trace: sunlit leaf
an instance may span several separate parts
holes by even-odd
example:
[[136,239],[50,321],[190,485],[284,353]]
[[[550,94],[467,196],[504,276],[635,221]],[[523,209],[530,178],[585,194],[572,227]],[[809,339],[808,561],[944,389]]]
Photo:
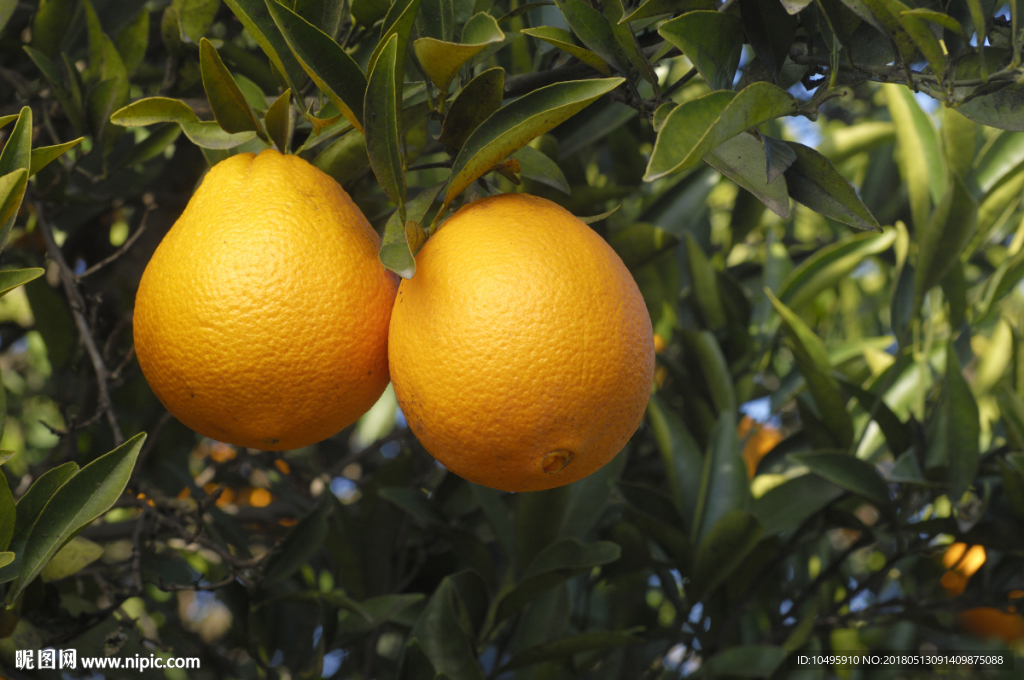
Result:
[[113,113],[110,118],[113,124],[129,127],[142,126],[168,122],[178,124],[187,137],[198,146],[209,149],[228,149],[233,148],[253,139],[257,134],[253,131],[234,133],[227,133],[215,122],[201,121],[188,105],[179,100],[160,97],[154,97],[137,101]]
[[624,82],[621,78],[587,80],[558,83],[537,89],[498,110],[477,127],[470,135],[453,163],[452,178],[444,198],[445,206],[474,181],[534,138],[546,132],[577,113],[591,103]]
[[771,84],[762,82],[752,84],[738,93],[726,90],[716,91],[681,104],[669,113],[658,135],[644,179],[651,181],[675,172],[683,171],[696,165],[705,154],[739,133],[772,119],[793,113],[796,108],[796,100],[786,92]]

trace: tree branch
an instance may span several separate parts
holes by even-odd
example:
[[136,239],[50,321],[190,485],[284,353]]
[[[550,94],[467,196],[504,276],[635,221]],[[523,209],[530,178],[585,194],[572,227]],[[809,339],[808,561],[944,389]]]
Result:
[[75,324],[81,341],[87,350],[96,376],[98,391],[99,410],[105,414],[112,432],[115,444],[119,445],[125,441],[112,406],[108,388],[110,373],[97,347],[85,315],[86,305],[77,285],[76,278],[73,271],[68,265],[61,250],[56,243],[40,202],[34,200],[33,205],[39,227],[43,236],[49,256],[57,264],[61,280],[70,305]]

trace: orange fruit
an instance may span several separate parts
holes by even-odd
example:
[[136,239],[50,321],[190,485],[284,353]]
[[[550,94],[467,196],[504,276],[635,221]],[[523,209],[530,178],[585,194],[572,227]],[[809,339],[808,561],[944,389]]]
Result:
[[738,435],[742,438],[747,437],[741,452],[747,467],[748,477],[754,478],[760,460],[782,441],[782,436],[778,429],[769,424],[758,424],[753,418],[745,415],[740,422],[738,428]]
[[942,561],[947,570],[941,578],[941,583],[948,593],[955,596],[961,594],[966,588],[968,581],[983,565],[986,560],[986,553],[983,545],[974,545],[969,548],[965,543],[959,542],[950,545],[943,554]]
[[960,629],[974,636],[1001,640],[1009,645],[1024,641],[1024,617],[1015,612],[1007,612],[994,607],[977,607],[957,613],[957,619]]
[[387,331],[398,281],[378,261],[379,237],[345,191],[326,174],[300,158],[266,149],[257,156],[246,153],[233,156],[211,168],[183,213],[159,245],[144,273],[137,293],[134,321],[135,349],[144,374],[157,397],[178,420],[206,437],[240,446],[278,450],[297,448],[325,439],[352,423],[373,405],[388,384]]
[[651,321],[638,288],[619,256],[587,225],[553,202],[525,194],[508,194],[474,201],[447,220],[418,253],[416,276],[401,283],[392,316],[389,339],[389,357],[393,386],[410,428],[427,450],[451,471],[475,483],[507,491],[533,491],[564,485],[596,472],[620,451],[641,421],[652,386],[655,362]]

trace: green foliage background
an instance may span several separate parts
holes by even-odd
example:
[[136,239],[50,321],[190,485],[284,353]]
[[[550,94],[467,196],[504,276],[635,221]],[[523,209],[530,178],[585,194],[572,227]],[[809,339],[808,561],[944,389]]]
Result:
[[[13,669],[15,649],[76,648],[81,655],[199,656],[198,678],[673,678],[677,677],[842,678],[931,677],[932,669],[790,667],[794,653],[878,650],[1001,650],[1004,641],[974,638],[957,624],[957,612],[981,606],[1010,609],[1024,587],[1024,205],[1024,96],[1020,4],[973,0],[907,5],[897,0],[658,0],[645,1],[387,0],[0,0],[0,247],[0,356],[5,402],[0,458],[0,665],[13,677],[58,677],[57,672]],[[507,494],[469,484],[437,466],[406,428],[391,391],[355,426],[320,444],[288,453],[241,450],[199,438],[164,412],[134,362],[130,330],[134,292],[146,261],[210,165],[232,154],[271,148],[300,154],[339,181],[383,234],[382,263],[405,277],[415,276],[414,253],[450,211],[479,195],[524,190],[558,202],[585,219],[619,252],[641,288],[663,347],[647,418],[626,449],[600,472],[573,485],[541,493]],[[941,553],[953,541],[986,547],[987,561],[958,597],[943,589]],[[739,422],[752,413],[782,437],[749,478],[744,454],[759,438]],[[1014,670],[957,670],[950,677],[1014,677]]]

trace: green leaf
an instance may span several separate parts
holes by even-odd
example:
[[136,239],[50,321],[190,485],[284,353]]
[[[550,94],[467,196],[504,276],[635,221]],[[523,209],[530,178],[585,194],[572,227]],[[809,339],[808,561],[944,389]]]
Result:
[[1018,453],[1007,455],[1005,459],[997,458],[1003,485],[1003,492],[1007,499],[1007,503],[1018,520],[1024,520],[1024,455]]
[[740,678],[767,678],[772,677],[785,660],[788,654],[786,648],[764,645],[742,645],[723,650],[705,661],[701,670],[711,678],[729,677]]
[[793,113],[796,109],[796,100],[785,91],[769,83],[759,82],[750,85],[738,93],[730,91],[716,91],[681,104],[668,115],[657,137],[644,179],[651,181],[675,172],[686,170],[696,165],[705,154],[739,133],[775,118]]
[[843,380],[841,384],[844,389],[855,397],[861,407],[866,413],[871,414],[873,419],[877,424],[885,437],[890,449],[894,455],[898,456],[908,449],[912,443],[909,430],[880,396],[866,390],[851,382]]
[[400,93],[396,88],[396,70],[398,66],[399,36],[392,35],[373,68],[370,74],[366,92],[364,115],[366,144],[371,166],[384,192],[397,207],[401,222],[405,224],[405,205],[406,191],[401,133],[399,128],[398,111]]
[[751,495],[747,473],[736,431],[736,418],[734,410],[720,413],[712,431],[704,464],[693,527],[690,534],[698,546],[719,521],[731,512],[738,510],[746,511],[750,509]]
[[241,22],[249,34],[253,37],[270,60],[273,67],[284,77],[286,86],[294,92],[301,92],[306,75],[302,67],[289,49],[287,42],[273,20],[267,3],[276,0],[223,0]]
[[418,639],[412,638],[406,643],[400,663],[398,677],[404,680],[435,680],[439,678],[447,678],[447,675],[438,675],[429,658],[424,651]]
[[767,163],[765,148],[752,134],[738,134],[707,153],[703,159],[715,169],[755,196],[776,214],[787,220],[791,215],[788,187],[784,177],[779,176],[768,181],[765,170]]
[[109,118],[114,124],[128,127],[143,126],[166,122],[177,123],[188,138],[198,146],[208,149],[230,149],[250,141],[256,136],[256,132],[227,133],[215,122],[200,121],[193,110],[181,100],[159,97],[152,97],[135,102],[113,113]]
[[853,439],[853,427],[837,382],[831,375],[831,363],[823,342],[794,312],[776,298],[769,289],[766,294],[782,318],[783,326],[792,342],[794,357],[818,408],[821,418],[833,437],[837,448],[845,448],[851,446]]
[[909,8],[894,0],[888,0],[894,8],[893,13],[916,47],[926,59],[941,83],[945,75],[948,59],[943,47],[924,19],[908,12]]
[[882,88],[885,92],[891,116],[896,127],[900,153],[898,157],[900,172],[907,187],[910,200],[912,220],[916,229],[927,223],[932,204],[937,203],[946,191],[946,172],[944,159],[940,149],[938,135],[933,124],[917,103],[912,94],[905,86],[886,84]]
[[558,538],[576,538],[584,541],[589,537],[594,526],[600,522],[604,513],[612,501],[612,489],[620,478],[629,456],[628,444],[611,461],[596,472],[569,486],[569,495],[558,534]]
[[[696,332],[687,330],[682,333],[688,350],[696,357],[715,408],[718,413],[735,412],[738,406],[732,379],[727,362],[716,337],[709,331]],[[718,290],[717,276],[712,279],[716,290]]]
[[857,194],[855,190],[828,159],[813,149],[796,142],[785,142],[796,153],[796,160],[785,173],[790,196],[794,199],[826,217],[856,228],[878,232],[882,229],[870,211]]
[[543,152],[528,145],[522,148],[511,156],[520,162],[520,174],[524,177],[549,186],[567,195],[571,195],[571,189],[561,169],[556,162]]
[[679,414],[670,408],[655,394],[648,400],[647,415],[661,455],[674,502],[680,515],[689,526],[693,526],[704,462],[703,455]]
[[954,110],[943,107],[939,112],[941,120],[941,125],[940,129],[943,149],[950,168],[961,177],[966,177],[970,171],[976,155],[979,126]]
[[[409,37],[419,10],[421,0],[396,0],[388,11],[383,23],[381,37],[368,62],[367,69],[368,73],[372,72],[376,62],[392,37],[397,35],[398,43],[396,53],[401,61],[400,66],[396,68],[395,73],[396,78],[404,78],[404,67]],[[396,89],[401,83],[396,80]]]
[[728,578],[753,549],[762,536],[764,529],[758,520],[748,511],[741,509],[735,509],[724,514],[709,530],[699,544],[695,555],[690,584],[687,591],[688,596],[695,600],[703,599]]
[[[57,65],[41,51],[25,46],[24,51],[36,65],[50,84],[54,95],[57,99],[68,118],[74,130],[80,133],[84,128],[81,92],[78,85],[77,72],[71,72],[74,66],[70,65],[66,54],[62,54],[67,72],[71,90],[65,89],[65,77]],[[17,118],[17,115],[1,117],[0,122],[4,125]]]
[[319,551],[327,537],[328,531],[328,520],[334,506],[325,499],[319,503],[294,526],[282,543],[278,551],[270,560],[263,575],[262,585],[270,586],[285,580],[301,568]]
[[0,177],[0,226],[0,248],[5,246],[26,192],[29,173],[26,169],[18,169]]
[[428,498],[423,491],[415,489],[392,487],[384,487],[379,492],[379,496],[385,500],[395,505],[417,519],[425,523],[431,523],[441,526],[446,526],[448,521],[437,505]]
[[806,466],[816,475],[838,486],[862,497],[884,511],[891,511],[892,502],[889,496],[888,487],[873,465],[850,454],[829,452],[816,452],[803,454],[790,454],[789,459]]
[[172,0],[171,6],[175,9],[180,22],[182,34],[197,44],[212,24],[220,4],[219,0]]
[[617,544],[606,541],[600,541],[584,545],[576,539],[563,539],[547,547],[530,562],[523,575],[523,581],[550,572],[569,570],[584,570],[616,561],[620,555],[620,550]]
[[962,371],[953,343],[949,341],[946,348],[946,373],[940,402],[929,428],[928,448],[925,460],[926,468],[946,467],[946,482],[952,489],[952,497],[959,498],[968,487],[972,485],[979,461],[979,438],[981,434],[978,405]]
[[504,95],[504,69],[496,67],[482,72],[471,80],[453,100],[443,121],[441,133],[438,139],[444,146],[446,151],[451,155],[457,154],[473,131],[485,120],[500,108]]
[[157,128],[144,140],[135,146],[131,153],[123,160],[122,167],[130,167],[138,164],[142,164],[164,153],[170,145],[174,143],[181,134],[181,127],[174,124],[166,124]]
[[[416,271],[415,250],[422,246],[422,241],[418,243],[410,243],[409,235],[410,230],[419,235],[424,230],[420,227],[428,210],[443,187],[443,183],[423,190],[406,205],[406,221],[403,223],[399,210],[392,214],[385,227],[382,243],[378,256],[383,265],[403,278],[412,278]],[[415,222],[414,226],[408,223]]]
[[[0,270],[0,298],[12,290],[33,280],[43,275],[46,271],[41,268],[26,268],[28,269],[8,270]],[[2,432],[2,427],[0,427],[0,432]]]
[[314,159],[313,164],[333,178],[340,184],[345,185],[359,178],[371,168],[364,135],[358,131],[350,128],[350,131],[328,146]]
[[182,41],[182,37],[180,23],[177,12],[173,6],[168,5],[164,10],[161,16],[160,29],[162,41],[167,51],[171,55],[176,55],[180,52]]
[[443,579],[428,602],[426,607],[409,634],[408,641],[416,640],[436,671],[460,680],[484,680],[484,674],[477,661],[473,642],[462,626],[456,604],[456,591],[452,575]]
[[1006,131],[998,131],[989,141],[982,152],[974,162],[973,180],[985,195],[1010,174],[1024,163],[1024,133],[1018,133]]
[[940,12],[923,8],[916,8],[899,12],[903,16],[911,16],[926,20],[941,26],[956,33],[966,40],[969,36],[966,33],[961,23],[951,16]]
[[[339,630],[344,633],[359,634],[375,629],[387,622],[400,623],[407,626],[407,610],[424,599],[424,595],[420,593],[396,594],[372,597],[358,603],[349,601],[344,607],[347,611],[341,613],[339,617]],[[332,593],[330,597],[325,597],[326,601],[339,600],[340,593]]]
[[582,0],[555,0],[555,4],[561,12],[572,31],[578,36],[583,44],[607,63],[623,74],[630,74],[630,61],[615,36],[608,18]]
[[572,491],[568,485],[538,492],[518,494],[514,517],[515,556],[517,567],[521,572],[545,548],[555,541],[558,537]]
[[626,14],[623,0],[606,0],[601,6],[610,26],[611,32],[621,51],[632,68],[631,73],[637,73],[654,87],[658,88],[658,78],[649,62],[641,49],[633,29],[628,24],[620,22]]
[[859,0],[855,3],[848,0],[843,1],[852,8],[856,4],[869,9],[868,17],[858,12],[864,18],[890,37],[903,61],[908,64],[913,63],[918,51],[918,47],[901,20],[901,12],[911,8],[896,0]]
[[772,183],[797,161],[796,153],[786,142],[767,135],[761,135],[766,161],[767,182]]
[[[976,96],[956,107],[958,112],[970,119],[978,123],[1005,130],[1024,131],[1024,117],[1018,115],[1024,105],[1024,84],[1011,84],[1002,87],[991,93]],[[959,96],[964,97],[966,92]]]
[[76,536],[61,548],[39,573],[43,582],[51,582],[60,580],[76,573],[98,559],[104,552],[103,547],[81,536]]
[[416,40],[413,45],[416,56],[428,77],[440,90],[442,98],[447,95],[451,81],[463,65],[489,45],[503,41],[506,37],[491,14],[477,13],[467,22],[463,30],[462,43],[456,43],[426,37]]
[[522,580],[514,587],[504,592],[495,603],[495,623],[499,623],[547,590],[578,574],[615,561],[620,558],[621,550],[616,543],[602,541],[584,545],[576,539],[564,539],[550,545],[533,559],[524,573]]
[[22,557],[18,586],[9,591],[7,601],[11,604],[35,578],[57,552],[73,535],[107,511],[117,500],[126,486],[146,435],[141,432],[113,450],[90,463],[56,491],[42,510],[27,539]]
[[18,501],[17,506],[18,512],[13,541],[15,543],[24,542],[41,512],[54,494],[66,483],[79,472],[79,466],[72,461],[53,468],[41,474]]
[[681,50],[713,90],[731,90],[740,59],[744,38],[743,25],[738,17],[730,13],[714,11],[693,11],[666,22],[658,29],[658,33]]
[[626,501],[625,516],[633,524],[661,547],[677,566],[688,568],[692,563],[693,546],[682,529],[684,523],[669,498],[664,498],[658,489],[645,485],[620,482],[617,488]]
[[0,469],[0,551],[6,551],[10,544],[15,531],[16,517],[16,505],[14,499],[5,475]]
[[148,44],[150,23],[150,13],[147,8],[137,13],[134,19],[121,29],[114,41],[115,46],[129,75],[133,74],[142,62],[144,58]]
[[[16,451],[6,451],[0,450],[0,466],[7,462],[11,459],[16,455]],[[4,402],[4,406],[1,410],[6,414],[6,396],[5,393],[1,400]]]
[[584,47],[577,45],[571,33],[561,28],[546,26],[523,29],[521,33],[543,41],[567,53],[605,75],[611,75],[611,70],[608,65],[600,56]]
[[978,214],[977,204],[958,174],[952,173],[950,190],[942,196],[924,229],[917,230],[918,256],[915,272],[915,293],[919,300],[933,287],[938,285],[958,260],[963,249],[970,241],[976,229]]
[[791,479],[771,489],[763,495],[753,501],[752,512],[765,528],[765,534],[772,535],[794,531],[809,517],[818,512],[844,494],[842,489],[830,483],[824,483],[815,475],[808,474]]
[[253,131],[261,135],[263,131],[255,114],[233,77],[227,69],[213,45],[205,37],[199,40],[200,65],[204,88],[214,116],[217,122],[225,132],[234,133]]
[[423,35],[445,41],[452,41],[454,37],[455,22],[453,0],[425,0],[421,5],[420,19],[423,23]]
[[0,569],[1,569],[13,563],[16,557],[15,553],[11,552],[0,552]]
[[798,23],[797,19],[788,13],[783,7],[781,3],[774,0],[739,0],[740,12],[745,34],[757,57],[768,66],[773,78],[777,80],[779,71],[788,57]]
[[268,108],[264,118],[264,122],[269,137],[281,153],[288,153],[290,148],[289,144],[292,130],[291,89],[286,89]]
[[0,176],[7,175],[19,169],[29,170],[31,166],[31,149],[33,124],[31,108],[26,106],[22,108],[18,116],[15,126],[8,137],[0,156]]
[[688,231],[684,236],[688,267],[692,285],[692,292],[697,310],[705,327],[715,331],[722,329],[726,324],[726,314],[719,293],[716,277],[716,273],[701,247]]
[[453,164],[452,177],[444,198],[445,209],[453,199],[474,181],[534,138],[550,130],[625,81],[621,78],[554,83],[530,92],[492,114],[470,134]]
[[621,207],[620,203],[613,208],[605,212],[593,215],[581,216],[577,216],[578,219],[585,224],[590,225],[606,219],[617,212]]
[[505,552],[506,556],[511,559],[515,554],[514,531],[508,508],[502,499],[503,493],[494,489],[475,484],[469,483],[473,494],[488,520],[500,545]]
[[631,271],[651,262],[662,253],[674,247],[679,243],[679,239],[676,235],[649,223],[641,222],[636,222],[624,228],[610,232],[607,237],[609,243]]
[[870,233],[853,235],[816,251],[789,274],[777,290],[777,298],[791,309],[798,310],[815,299],[823,291],[833,287],[848,276],[863,262],[868,258],[888,250],[895,242],[897,233],[895,229],[890,229],[881,234]]
[[57,159],[67,151],[80,143],[84,138],[81,137],[71,141],[56,145],[36,148],[31,150],[29,176],[33,176],[43,168],[53,161]]
[[362,71],[350,55],[334,40],[287,7],[270,0],[267,6],[274,21],[300,65],[318,87],[356,129],[363,132],[363,119],[364,99],[367,94],[367,81]]
[[716,8],[713,0],[647,0],[638,6],[629,14],[620,19],[618,23],[632,22],[665,14],[682,14],[698,10],[710,10]]
[[606,652],[629,645],[642,644],[644,639],[627,632],[611,631],[593,631],[560,638],[527,648],[515,654],[503,668],[509,670],[554,660],[565,659],[584,652]]

